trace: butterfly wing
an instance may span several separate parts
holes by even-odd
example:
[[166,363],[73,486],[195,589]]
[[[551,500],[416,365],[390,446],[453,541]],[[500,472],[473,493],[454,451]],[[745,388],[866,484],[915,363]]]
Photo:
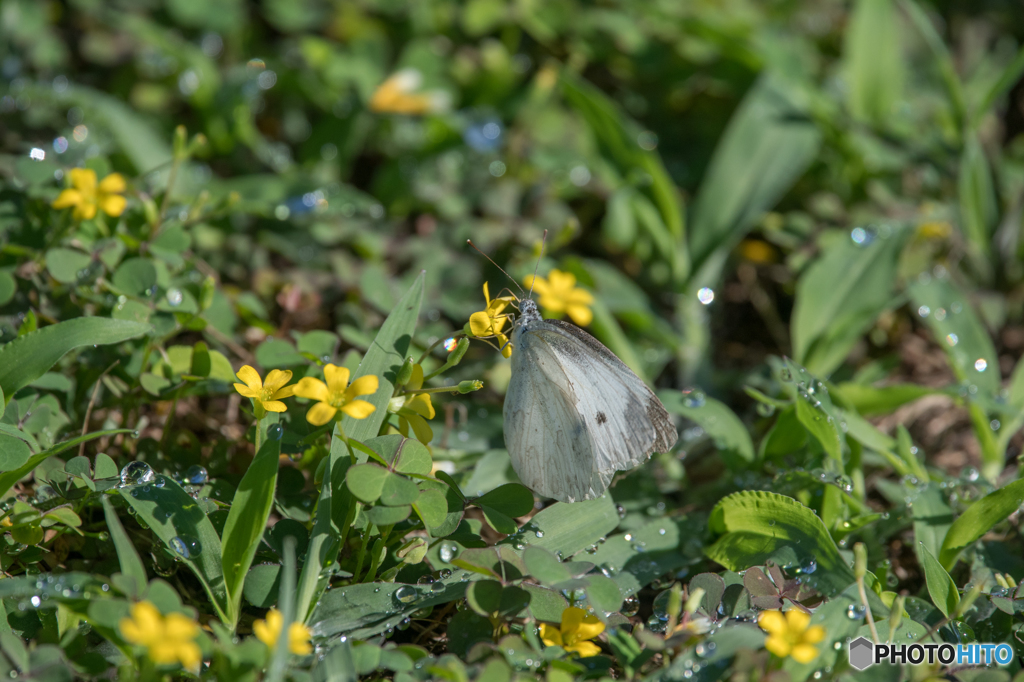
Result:
[[541,495],[569,502],[591,498],[603,491],[607,484],[594,491],[592,485],[594,456],[590,440],[586,435],[586,424],[576,408],[577,399],[550,346],[541,339],[529,333],[517,334],[512,361],[512,374],[503,409],[506,444],[514,470],[525,485]]
[[559,320],[546,320],[542,323],[531,325],[531,330],[522,336],[537,336],[556,358],[568,384],[568,391],[574,398],[574,407],[583,422],[594,453],[594,480],[598,493],[604,490],[615,471],[633,468],[645,462],[653,452],[667,452],[676,442],[678,435],[671,418],[659,400],[641,379],[599,341],[575,325]]

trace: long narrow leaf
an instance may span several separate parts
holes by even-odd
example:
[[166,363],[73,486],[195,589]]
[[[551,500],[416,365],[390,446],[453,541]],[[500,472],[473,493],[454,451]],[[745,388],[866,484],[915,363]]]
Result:
[[142,560],[121,523],[113,506],[108,497],[105,494],[102,498],[106,524],[117,553],[122,574],[134,580],[137,590],[136,595],[140,594],[147,584],[147,574]]

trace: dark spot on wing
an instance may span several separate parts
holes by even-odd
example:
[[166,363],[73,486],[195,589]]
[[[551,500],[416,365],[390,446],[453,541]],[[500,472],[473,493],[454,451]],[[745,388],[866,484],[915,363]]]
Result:
[[608,421],[606,415],[602,412],[599,411],[596,416],[597,423],[600,425],[605,423]]

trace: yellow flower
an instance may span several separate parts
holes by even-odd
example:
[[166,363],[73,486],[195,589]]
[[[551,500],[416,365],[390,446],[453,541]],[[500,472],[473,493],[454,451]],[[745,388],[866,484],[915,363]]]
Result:
[[509,358],[512,352],[512,347],[502,330],[508,321],[508,316],[500,314],[515,299],[511,296],[507,296],[490,299],[488,285],[486,281],[483,286],[483,290],[487,304],[485,310],[474,313],[470,316],[469,325],[469,332],[476,337],[494,337],[498,343],[504,357]]
[[447,95],[440,91],[421,93],[415,93],[422,83],[422,76],[417,69],[402,69],[392,75],[377,88],[371,97],[369,104],[371,110],[380,113],[391,113],[417,115],[443,110],[447,105]]
[[[271,649],[275,647],[283,625],[283,616],[281,612],[272,608],[267,612],[265,620],[259,620],[254,623],[253,628],[255,634],[258,639]],[[305,625],[299,622],[292,622],[289,627],[288,634],[289,643],[288,648],[291,653],[299,655],[308,655],[313,651],[310,642],[310,631]]]
[[776,609],[760,613],[758,625],[769,634],[765,642],[765,648],[775,655],[783,658],[790,656],[800,663],[805,664],[814,660],[819,654],[818,649],[812,645],[822,641],[825,636],[825,629],[819,625],[809,627],[810,615],[798,609],[791,609],[784,614]]
[[145,647],[149,658],[158,665],[179,663],[186,668],[196,672],[202,659],[201,650],[195,640],[201,630],[196,622],[180,613],[173,613],[163,616],[153,604],[146,600],[132,605],[130,618],[122,618],[119,623],[121,634],[127,642]]
[[560,646],[567,651],[576,653],[583,657],[595,656],[600,653],[600,648],[595,644],[588,641],[600,635],[605,629],[604,625],[595,615],[589,615],[582,608],[570,607],[563,612],[560,628],[556,629],[553,625],[541,624],[541,638],[547,646]]
[[126,190],[126,183],[123,177],[117,173],[110,174],[97,184],[97,174],[91,169],[72,168],[69,172],[72,187],[63,190],[51,206],[57,209],[74,207],[73,216],[76,220],[95,218],[98,209],[114,217],[120,216],[124,212],[127,202],[123,194]]
[[567,313],[577,325],[588,326],[594,317],[589,307],[594,301],[593,295],[584,289],[576,287],[576,278],[572,273],[564,272],[555,269],[550,272],[547,279],[531,276],[526,278],[525,285],[538,293],[539,297],[539,305],[549,312],[558,316]]
[[[417,439],[426,444],[433,440],[433,432],[426,420],[433,419],[436,413],[431,401],[430,394],[423,393],[407,396],[397,413],[399,417],[399,431],[404,436],[408,437],[410,427]],[[421,365],[417,364],[413,366],[411,379],[404,385],[407,390],[421,390],[424,380],[424,373]]]
[[925,239],[939,240],[948,238],[953,229],[949,222],[938,220],[929,220],[918,225],[917,230],[917,235]]
[[328,364],[324,368],[326,384],[318,379],[306,377],[299,381],[295,389],[295,395],[318,401],[307,413],[307,421],[316,426],[321,426],[333,419],[339,410],[356,419],[364,419],[375,411],[375,407],[367,401],[355,400],[356,396],[372,394],[378,390],[379,381],[377,376],[371,375],[360,377],[348,385],[350,371],[346,368]]
[[235,383],[234,387],[238,393],[245,397],[253,399],[258,416],[262,416],[259,412],[265,411],[282,413],[286,411],[286,406],[281,400],[295,394],[296,385],[285,386],[291,379],[293,373],[289,370],[271,370],[264,384],[256,370],[250,366],[246,365],[239,369],[237,375],[244,383]]

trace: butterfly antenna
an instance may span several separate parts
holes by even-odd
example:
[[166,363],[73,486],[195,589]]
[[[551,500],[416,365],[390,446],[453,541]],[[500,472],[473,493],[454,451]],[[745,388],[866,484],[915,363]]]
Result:
[[467,243],[481,254],[511,280],[524,295],[526,293],[514,278],[513,278],[485,253],[481,250],[469,239],[467,239]]
[[542,238],[541,248],[539,257],[535,266],[535,271],[532,279],[528,298],[532,299],[532,294],[537,275],[539,264],[543,257],[548,231],[545,228]]

